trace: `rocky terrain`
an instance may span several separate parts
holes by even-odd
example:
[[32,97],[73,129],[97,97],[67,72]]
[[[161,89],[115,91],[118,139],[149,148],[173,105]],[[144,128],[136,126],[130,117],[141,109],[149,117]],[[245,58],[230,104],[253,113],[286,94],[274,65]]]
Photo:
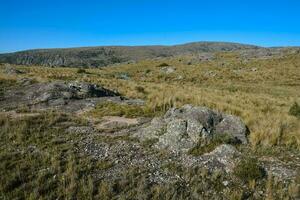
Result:
[[[300,191],[299,112],[299,77],[300,55],[297,48],[278,48],[270,49],[235,46],[240,50],[225,52],[212,50],[221,46],[209,44],[204,53],[172,55],[172,57],[148,59],[101,69],[53,68],[6,64],[0,65],[0,192],[0,199],[300,199]],[[199,47],[194,43],[189,48],[190,53]]]
[[[66,141],[59,136],[62,143],[67,142],[74,153],[84,157],[89,156],[96,163],[100,163],[100,167],[96,167],[88,172],[94,183],[99,183],[103,184],[109,182],[119,185],[124,181],[130,181],[125,184],[143,184],[142,187],[150,188],[159,186],[163,189],[167,186],[171,188],[176,186],[179,191],[167,193],[149,191],[144,188],[140,188],[137,194],[133,193],[136,199],[153,198],[171,198],[196,199],[207,198],[230,199],[235,195],[239,198],[261,199],[265,198],[268,192],[261,184],[265,181],[266,177],[271,177],[283,186],[281,195],[289,195],[292,199],[300,196],[296,193],[289,193],[289,187],[296,187],[300,166],[300,153],[292,154],[293,159],[292,163],[280,162],[275,156],[261,157],[251,152],[248,145],[249,130],[246,125],[239,117],[219,112],[206,107],[196,107],[192,105],[186,105],[180,108],[170,108],[162,117],[148,118],[105,117],[99,121],[83,114],[95,108],[97,104],[105,102],[113,102],[114,104],[143,106],[143,101],[122,97],[116,92],[111,91],[99,86],[77,82],[64,82],[36,83],[32,81],[22,79],[18,86],[6,90],[0,100],[1,116],[13,120],[25,120],[43,118],[45,112],[66,113],[72,113],[78,118],[83,117],[87,122],[81,123],[58,121],[51,125],[71,136],[72,140]],[[132,198],[133,187],[127,191],[123,191],[122,185],[118,193],[112,188],[98,194],[100,198]],[[33,142],[24,149],[18,147],[19,151],[32,152],[29,154],[41,154],[44,150]],[[128,169],[138,170],[133,180],[120,179]],[[252,186],[248,186],[248,181],[255,181],[256,186],[259,190],[251,190]],[[2,190],[4,195],[12,186],[6,186]],[[7,126],[6,122],[2,120],[2,126]],[[2,148],[9,148],[6,144],[2,144]],[[2,137],[7,137],[5,132],[2,132]],[[51,172],[51,167],[43,170]],[[234,189],[241,193],[234,194]],[[113,185],[105,187],[117,187]],[[40,191],[35,195],[41,195]],[[179,188],[185,190],[180,192]],[[56,175],[51,175],[55,179]]]

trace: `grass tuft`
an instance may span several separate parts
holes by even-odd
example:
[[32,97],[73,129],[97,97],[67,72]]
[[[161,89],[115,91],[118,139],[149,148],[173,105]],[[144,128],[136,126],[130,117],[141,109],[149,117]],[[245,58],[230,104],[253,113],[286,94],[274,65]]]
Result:
[[229,136],[225,134],[221,135],[217,135],[213,137],[213,138],[206,141],[205,141],[202,139],[200,139],[197,145],[191,149],[190,149],[188,153],[191,155],[196,156],[200,156],[206,153],[208,153],[212,151],[217,147],[222,144],[236,144],[236,141],[234,140]]

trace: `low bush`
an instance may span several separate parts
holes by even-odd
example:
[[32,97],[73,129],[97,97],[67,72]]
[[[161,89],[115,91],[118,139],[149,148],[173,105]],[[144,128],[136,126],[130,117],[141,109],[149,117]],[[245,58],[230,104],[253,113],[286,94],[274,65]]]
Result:
[[145,87],[140,86],[136,86],[135,89],[137,92],[145,94],[146,92],[144,88]]
[[80,67],[77,71],[77,73],[86,73],[86,70],[81,68]]

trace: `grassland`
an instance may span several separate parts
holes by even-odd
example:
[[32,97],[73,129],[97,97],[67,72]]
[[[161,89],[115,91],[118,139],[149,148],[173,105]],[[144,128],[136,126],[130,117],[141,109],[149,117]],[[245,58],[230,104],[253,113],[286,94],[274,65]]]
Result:
[[[215,53],[215,59],[211,61],[205,61],[194,64],[189,64],[190,56],[185,56],[152,60],[146,60],[131,64],[124,64],[117,66],[100,69],[86,69],[84,73],[77,73],[79,69],[65,68],[25,67],[20,66],[17,68],[27,73],[19,76],[32,77],[38,81],[61,80],[73,80],[84,81],[102,85],[107,88],[116,90],[126,97],[146,99],[147,103],[145,111],[160,114],[172,106],[179,106],[185,104],[191,104],[211,107],[217,110],[240,116],[246,123],[251,131],[250,138],[252,146],[271,146],[278,145],[293,148],[300,149],[300,127],[299,118],[289,114],[289,110],[296,102],[300,103],[300,54],[296,52],[291,53],[287,52],[284,56],[265,59],[244,59],[240,57],[238,52]],[[169,74],[163,72],[160,66],[163,62],[177,70]],[[120,79],[120,74],[126,74],[130,80]],[[12,80],[17,77],[2,76],[0,78]]]
[[[158,185],[149,183],[147,179],[148,171],[142,166],[125,169],[118,179],[109,180],[105,179],[97,179],[96,172],[108,170],[115,164],[110,161],[100,161],[77,151],[80,143],[87,136],[67,132],[64,124],[73,123],[84,125],[86,122],[72,116],[53,111],[39,112],[39,115],[13,119],[1,115],[0,122],[0,161],[0,168],[1,172],[0,181],[0,199],[116,199],[180,199],[219,198],[221,193],[224,198],[231,199],[244,199],[254,195],[258,191],[266,191],[266,199],[292,199],[298,196],[299,190],[297,183],[292,183],[287,186],[275,178],[261,179],[265,175],[261,172],[256,160],[246,159],[237,166],[236,173],[238,178],[228,186],[224,186],[223,182],[229,179],[228,175],[218,171],[212,173],[202,168],[186,168],[174,163],[163,166],[164,170],[175,173],[189,181],[188,185],[184,182],[178,182]],[[117,137],[117,139],[109,138],[109,143],[121,139]],[[97,137],[103,141],[108,139],[107,137]],[[165,159],[162,151],[161,159]],[[244,181],[245,186],[241,186]]]
[[[253,155],[262,156],[271,155],[287,162],[294,158],[287,156],[287,152],[300,152],[300,120],[298,116],[300,100],[300,53],[287,51],[284,56],[262,59],[245,59],[241,57],[239,52],[215,53],[215,60],[193,63],[189,62],[195,56],[182,56],[176,57],[144,60],[139,62],[98,69],[58,68],[50,68],[34,66],[16,66],[23,74],[6,74],[4,65],[0,65],[0,99],[4,92],[15,87],[20,87],[19,83],[22,78],[29,78],[39,82],[46,82],[54,80],[70,80],[83,81],[101,85],[112,90],[116,90],[126,97],[144,99],[147,105],[140,107],[107,103],[97,105],[95,109],[85,114],[99,119],[104,116],[149,117],[162,115],[169,107],[190,104],[205,106],[231,114],[240,116],[250,129],[250,146],[245,148],[236,147],[246,156]],[[285,185],[273,177],[266,177],[262,174],[256,160],[247,159],[239,164],[236,173],[237,180],[231,185],[224,187],[223,182],[230,178],[225,174],[215,172],[210,174],[202,168],[196,169],[183,168],[173,163],[165,166],[165,170],[176,173],[190,181],[188,186],[184,183],[173,183],[161,185],[149,184],[145,176],[148,172],[143,167],[126,169],[118,180],[100,180],[96,178],[95,173],[109,169],[115,164],[111,161],[101,161],[77,152],[80,141],[84,140],[86,136],[67,132],[64,128],[66,124],[74,123],[83,125],[87,123],[84,119],[53,111],[49,111],[21,118],[10,118],[5,115],[0,114],[0,168],[1,172],[0,181],[0,199],[138,199],[185,199],[195,194],[204,194],[197,197],[206,198],[213,197],[215,192],[222,191],[225,198],[232,199],[243,199],[250,196],[254,197],[257,191],[264,191],[267,199],[290,199],[297,198],[299,194],[299,182]],[[209,149],[195,148],[190,154],[199,155],[212,150],[220,142],[216,141]],[[97,135],[96,140],[115,143],[120,137],[112,138]],[[173,73],[167,73],[161,69],[164,67],[176,69]],[[153,141],[146,141],[143,148],[151,148]],[[24,112],[29,112],[24,108],[20,108]]]

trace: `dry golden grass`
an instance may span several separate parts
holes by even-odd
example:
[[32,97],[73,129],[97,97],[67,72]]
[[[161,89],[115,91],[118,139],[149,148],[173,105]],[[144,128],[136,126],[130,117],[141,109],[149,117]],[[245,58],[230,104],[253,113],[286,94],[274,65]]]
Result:
[[[162,111],[166,110],[171,106],[180,106],[184,104],[192,104],[202,106],[206,106],[221,111],[240,116],[246,122],[251,132],[250,139],[252,146],[261,145],[265,146],[282,145],[300,149],[300,120],[293,116],[289,116],[289,110],[294,102],[300,102],[300,54],[287,52],[285,56],[281,57],[265,59],[253,59],[247,60],[240,58],[238,53],[219,53],[215,55],[216,59],[212,61],[207,61],[196,64],[187,64],[191,57],[187,56],[153,60],[146,60],[131,64],[125,64],[99,69],[86,69],[86,73],[77,73],[77,69],[64,68],[26,67],[18,66],[19,69],[27,72],[26,74],[17,76],[30,76],[40,81],[57,80],[74,80],[90,82],[103,85],[105,87],[117,90],[123,95],[133,98],[144,98],[147,102],[147,107],[154,111]],[[174,73],[166,74],[162,72],[159,66],[162,63],[166,63],[177,69]],[[119,79],[117,74],[124,73],[129,74],[130,80],[125,80]]]

